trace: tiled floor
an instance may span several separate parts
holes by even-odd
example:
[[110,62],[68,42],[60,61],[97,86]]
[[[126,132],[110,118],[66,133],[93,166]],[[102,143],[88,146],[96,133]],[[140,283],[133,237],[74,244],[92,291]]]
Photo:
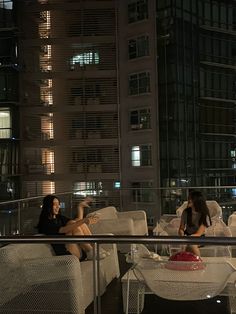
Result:
[[[207,314],[230,314],[228,301],[228,297],[222,297],[222,296],[214,298],[204,301],[172,301],[160,298],[154,295],[145,295],[145,301],[144,308],[142,314]],[[123,307],[121,287],[121,283],[120,279],[115,279],[108,287],[106,293],[102,296],[101,301],[101,314],[123,314]],[[119,259],[120,260],[121,278],[125,272],[126,272],[130,265],[125,262],[125,258],[123,254],[120,254]],[[92,303],[86,310],[86,314],[93,314],[94,312]]]

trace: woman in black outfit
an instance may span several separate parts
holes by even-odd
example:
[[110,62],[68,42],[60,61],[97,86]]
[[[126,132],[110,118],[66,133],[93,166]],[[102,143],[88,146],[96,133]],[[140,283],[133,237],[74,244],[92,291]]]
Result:
[[[92,235],[87,225],[96,223],[98,221],[98,217],[96,215],[91,217],[83,218],[83,212],[85,207],[89,207],[89,203],[91,202],[91,198],[87,198],[79,204],[77,218],[72,220],[65,216],[60,214],[60,202],[58,197],[54,195],[47,195],[43,200],[43,204],[42,209],[37,227],[39,232],[48,235],[86,235],[84,236]],[[88,243],[84,243],[76,244],[51,244],[54,250],[56,255],[61,255],[72,254],[76,256],[81,260],[93,258],[93,252],[92,245]],[[107,255],[103,252],[101,252],[101,256],[98,258],[103,258]]]
[[[206,228],[211,225],[211,220],[208,207],[207,208],[206,202],[201,192],[197,191],[191,191],[188,198],[188,204],[186,209],[182,212],[180,225],[178,234],[181,236],[187,235],[188,236],[204,236]],[[197,245],[191,245],[186,248],[196,255],[200,255],[199,249]]]

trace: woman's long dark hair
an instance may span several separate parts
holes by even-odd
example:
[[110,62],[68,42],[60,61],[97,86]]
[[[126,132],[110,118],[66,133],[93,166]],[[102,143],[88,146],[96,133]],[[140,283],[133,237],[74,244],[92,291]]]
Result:
[[53,204],[53,200],[56,199],[60,202],[59,198],[57,196],[53,195],[48,195],[44,197],[42,206],[42,210],[40,215],[38,224],[36,228],[37,228],[39,231],[42,224],[43,224],[46,219],[50,218],[50,217],[52,214]]
[[[204,226],[209,227],[207,219],[208,216],[208,218],[211,226],[211,220],[209,210],[207,206],[206,201],[203,195],[200,191],[191,191],[189,195],[189,199],[191,199],[193,203],[195,210],[201,214],[199,222],[199,225],[203,224]],[[187,208],[187,224],[191,226],[192,224],[192,213],[191,208]]]

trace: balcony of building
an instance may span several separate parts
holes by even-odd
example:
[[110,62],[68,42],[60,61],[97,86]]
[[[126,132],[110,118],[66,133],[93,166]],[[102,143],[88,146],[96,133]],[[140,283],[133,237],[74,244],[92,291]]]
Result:
[[[213,218],[213,227],[209,227],[213,233],[207,234],[205,238],[181,237],[168,233],[172,237],[167,237],[167,225],[170,231],[171,221],[180,219],[176,210],[187,197],[188,188],[174,188],[154,190],[149,190],[160,198],[155,207],[159,217],[150,224],[151,220],[149,219],[148,235],[131,235],[123,234],[113,236],[109,235],[86,237],[67,236],[62,238],[55,237],[35,236],[37,232],[36,227],[40,213],[43,196],[0,203],[0,216],[1,220],[0,229],[0,257],[2,285],[0,309],[11,314],[16,305],[19,313],[26,311],[59,313],[63,309],[66,313],[93,314],[106,314],[111,312],[115,314],[128,313],[138,313],[147,314],[159,312],[168,314],[172,314],[179,310],[185,313],[189,311],[194,314],[210,313],[219,314],[230,314],[235,313],[235,298],[236,294],[235,283],[236,274],[235,249],[236,245],[235,240],[230,233],[224,234],[225,229],[234,232],[234,226],[229,218],[234,212],[236,207],[235,194],[235,187],[221,187],[193,187],[203,192],[208,200],[217,200],[222,211],[217,218]],[[112,247],[118,254],[113,255],[113,251],[103,260],[84,261],[80,262],[70,256],[51,256],[49,251],[50,243],[90,242],[95,243],[94,253],[98,254],[102,247]],[[76,212],[76,205],[86,195],[93,196],[94,202],[85,214],[101,209],[101,202],[102,194],[100,190],[87,189],[71,193],[63,193],[59,194],[61,210],[64,215],[73,217]],[[202,244],[201,260],[192,262],[170,262],[169,257],[180,252],[187,243]],[[134,202],[138,211],[140,203],[133,198],[136,193],[131,190],[119,189],[121,203],[116,208],[121,213],[131,209],[128,204],[123,201],[130,196],[130,203]],[[84,300],[81,288],[77,281],[81,277],[80,266],[84,272],[90,266],[90,273],[84,274],[82,285],[86,285],[87,294]],[[107,189],[106,194],[111,201],[113,191]],[[106,288],[104,292],[104,273],[107,281]],[[51,294],[56,295],[56,304],[51,298]],[[25,260],[23,264],[18,264],[18,259]],[[151,282],[147,275],[149,271],[152,275]],[[85,283],[85,278],[90,278],[90,283]],[[140,190],[140,195],[148,192]],[[138,249],[138,255],[134,252],[134,248]],[[131,215],[135,215],[135,211],[130,211]],[[111,275],[111,269],[117,270]],[[9,257],[8,263],[3,259]],[[146,203],[148,216],[150,214]],[[145,246],[145,252],[140,250]],[[163,271],[166,277],[161,277]],[[107,265],[106,259],[110,261]],[[114,226],[114,235],[116,230]]]

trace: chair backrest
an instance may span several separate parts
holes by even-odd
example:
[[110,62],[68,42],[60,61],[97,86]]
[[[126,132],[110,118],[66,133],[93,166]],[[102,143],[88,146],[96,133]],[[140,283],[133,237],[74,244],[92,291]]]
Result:
[[232,234],[229,227],[227,226],[221,218],[213,218],[212,221],[212,225],[207,228],[206,231],[206,236],[211,236],[228,237],[232,237]]
[[209,209],[211,219],[212,218],[216,217],[218,218],[222,217],[222,209],[217,202],[213,200],[209,200],[209,202],[207,199],[206,203]]
[[178,217],[179,218],[174,218],[165,226],[163,230],[169,235],[174,235],[172,236],[176,235],[177,237],[178,233],[178,232],[180,224],[180,218]]
[[[210,216],[211,218],[218,217],[222,217],[222,209],[216,201],[212,200],[207,200],[206,203],[209,209]],[[183,210],[187,208],[187,201],[185,201],[176,211],[177,216],[180,217],[181,217]]]
[[236,226],[236,212],[235,212],[229,216],[228,221],[228,226]]
[[115,207],[113,206],[108,206],[110,207],[105,207],[100,209],[93,212],[92,214],[94,213],[95,215],[95,213],[99,214],[99,219],[102,220],[113,219],[117,219],[117,211]]

